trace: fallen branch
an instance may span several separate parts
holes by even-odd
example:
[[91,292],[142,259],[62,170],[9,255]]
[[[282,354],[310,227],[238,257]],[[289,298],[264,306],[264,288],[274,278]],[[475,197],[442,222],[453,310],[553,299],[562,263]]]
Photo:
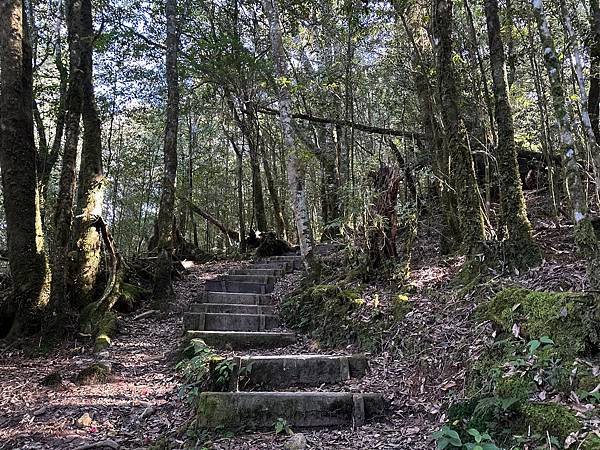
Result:
[[182,196],[178,196],[179,199],[188,205],[191,211],[199,215],[205,219],[216,227],[229,238],[235,241],[239,242],[239,233],[235,231],[230,229],[225,225],[213,216],[199,207],[193,203],[188,199]]
[[133,321],[135,321],[148,317],[157,313],[158,312],[160,311],[156,310],[149,310],[138,315],[133,318]]
[[[422,139],[423,135],[420,133],[408,131],[387,128],[374,126],[358,123],[343,119],[329,118],[319,117],[301,113],[294,113],[291,118],[305,120],[315,123],[331,124],[350,127],[354,129],[370,133],[385,135],[396,136],[405,138],[414,139],[420,143]],[[258,112],[270,115],[279,115],[279,111],[274,108],[257,108]]]
[[110,440],[102,440],[104,441],[99,441],[94,443],[86,444],[75,448],[75,450],[81,450],[102,449],[107,449],[105,448],[115,449],[115,450],[120,448],[119,444],[114,441]]

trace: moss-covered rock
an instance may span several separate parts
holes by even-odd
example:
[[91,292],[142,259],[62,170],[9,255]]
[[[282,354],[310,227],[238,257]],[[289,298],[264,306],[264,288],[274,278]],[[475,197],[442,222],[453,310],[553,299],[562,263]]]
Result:
[[563,441],[568,435],[581,429],[581,425],[573,412],[565,406],[551,403],[531,403],[522,406],[521,409],[526,426],[530,426],[533,431],[544,436],[548,433],[551,436],[556,436]]
[[119,298],[115,304],[114,308],[118,311],[126,313],[134,311],[142,301],[149,299],[151,296],[151,291],[140,286],[128,283],[121,283],[121,289]]
[[595,300],[582,294],[555,292],[540,292],[517,288],[510,288],[502,291],[488,304],[482,307],[480,311],[486,319],[491,320],[502,333],[511,333],[514,324],[519,324],[521,336],[527,339],[538,339],[543,336],[548,336],[554,341],[556,349],[561,356],[571,360],[576,356],[597,353],[600,340],[600,318],[598,308]]
[[111,371],[109,367],[103,364],[99,363],[95,363],[80,371],[77,375],[75,381],[76,379],[77,384],[84,385],[98,384],[102,384],[108,382],[110,377]]

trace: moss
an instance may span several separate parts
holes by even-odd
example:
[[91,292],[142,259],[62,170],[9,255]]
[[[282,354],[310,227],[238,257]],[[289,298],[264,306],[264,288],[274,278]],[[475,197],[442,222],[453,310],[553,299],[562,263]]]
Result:
[[81,385],[101,384],[108,382],[110,375],[110,368],[103,364],[99,363],[95,363],[82,370],[77,374],[76,378],[76,382]]
[[570,434],[581,429],[581,425],[573,412],[568,408],[562,405],[546,403],[540,403],[536,404],[526,404],[521,407],[521,411],[525,420],[525,425],[530,426],[533,431],[544,436],[548,433],[552,436],[555,436],[563,440]]
[[517,288],[509,288],[499,293],[491,302],[480,309],[480,313],[487,319],[491,320],[500,331],[509,334],[514,324],[519,323],[521,336],[527,339],[535,339],[545,336],[551,337],[559,354],[564,358],[571,360],[578,356],[597,352],[600,339],[600,323],[596,306],[594,300],[581,294],[556,292],[540,292]]
[[149,299],[151,295],[151,291],[148,290],[136,285],[128,283],[121,283],[121,290],[119,298],[114,308],[122,312],[130,312],[136,309],[137,306],[144,300]]
[[523,401],[527,400],[536,388],[534,383],[526,377],[511,377],[507,378],[503,378],[498,381],[496,385],[496,395],[501,398],[511,399],[516,399],[519,401]]
[[40,384],[47,387],[56,387],[62,384],[62,376],[60,372],[56,371],[54,371],[47,375],[41,380]]
[[590,433],[585,439],[581,445],[580,450],[600,450],[600,437],[596,435],[594,435]]
[[111,312],[109,312],[104,315],[99,324],[97,334],[95,341],[95,351],[101,351],[110,346],[111,344],[111,338],[116,334],[117,326],[117,318],[115,314]]
[[579,389],[584,391],[589,392],[595,389],[600,383],[600,377],[586,374],[579,377],[577,381],[577,385]]
[[323,347],[335,347],[349,344],[356,344],[364,350],[371,350],[377,347],[379,336],[386,325],[386,318],[378,311],[369,311],[369,321],[364,321],[361,314],[367,307],[358,290],[330,284],[332,285],[317,285],[309,287],[290,297],[282,304],[281,312],[284,319],[289,326],[311,334]]

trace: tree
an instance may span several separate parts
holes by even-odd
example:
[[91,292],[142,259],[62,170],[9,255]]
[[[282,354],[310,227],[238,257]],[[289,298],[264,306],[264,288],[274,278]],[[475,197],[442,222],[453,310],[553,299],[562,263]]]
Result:
[[571,119],[566,102],[565,93],[560,77],[560,65],[555,49],[554,42],[544,8],[542,0],[532,0],[533,9],[542,45],[545,65],[550,84],[554,114],[560,130],[560,143],[565,165],[565,180],[570,198],[573,221],[575,226],[574,233],[578,248],[587,261],[588,278],[596,290],[600,284],[600,275],[599,244],[588,211],[586,196],[582,181],[582,169],[577,160],[577,154]]
[[508,265],[521,270],[536,266],[541,260],[541,254],[533,239],[531,225],[528,219],[519,171],[515,142],[513,116],[507,84],[506,61],[502,39],[497,0],[485,0],[485,7],[490,53],[491,67],[495,105],[495,115],[498,131],[498,144],[496,152],[501,200],[501,206],[503,226],[507,229],[506,241],[508,254]]
[[166,120],[163,149],[164,153],[164,169],[161,187],[161,196],[157,222],[158,226],[158,259],[154,278],[153,295],[154,300],[161,310],[166,310],[169,300],[173,297],[173,292],[171,276],[174,235],[174,225],[173,221],[176,190],[177,166],[177,139],[179,115],[179,88],[177,56],[178,58],[179,38],[177,11],[177,0],[166,0],[165,12],[167,27],[166,50],[166,65],[167,97]]
[[269,30],[272,56],[275,68],[275,74],[278,87],[278,93],[279,117],[284,143],[288,150],[287,169],[288,183],[292,201],[301,254],[308,268],[312,266],[314,261],[312,232],[308,213],[304,183],[304,174],[297,144],[295,138],[295,132],[293,127],[291,114],[292,108],[291,97],[287,83],[289,82],[278,9],[276,0],[263,0],[263,8],[269,20]]
[[82,0],[81,5],[82,23],[81,50],[81,66],[84,73],[83,87],[82,117],[84,129],[78,192],[76,225],[74,232],[75,247],[77,251],[77,262],[73,275],[77,301],[84,305],[91,301],[101,263],[101,237],[99,231],[94,225],[102,214],[105,183],[102,164],[102,147],[101,122],[95,99],[93,79],[93,45],[94,37],[92,7],[91,0]]
[[0,335],[16,336],[34,331],[39,327],[41,318],[40,314],[49,297],[49,269],[44,245],[37,180],[36,157],[34,138],[32,104],[32,75],[31,48],[27,40],[24,6],[21,0],[1,0],[0,5],[0,130],[0,163],[6,219],[9,263],[13,286],[11,301],[6,315],[11,316],[10,327],[0,331]]
[[458,212],[463,248],[468,257],[472,258],[481,253],[483,241],[487,239],[487,234],[481,204],[480,192],[476,177],[467,133],[459,104],[460,97],[452,57],[453,51],[452,32],[453,10],[452,2],[448,0],[435,0],[433,31],[436,39],[436,51],[438,78],[438,85],[444,131],[444,143],[448,148],[448,153],[452,176],[452,186],[456,194],[458,205]]

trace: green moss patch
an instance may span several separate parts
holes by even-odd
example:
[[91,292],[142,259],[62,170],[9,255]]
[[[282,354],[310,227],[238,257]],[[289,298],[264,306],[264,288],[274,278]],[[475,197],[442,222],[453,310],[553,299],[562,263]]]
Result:
[[564,440],[568,435],[581,429],[581,425],[573,412],[568,408],[562,405],[547,403],[530,403],[522,407],[521,411],[527,425],[529,425],[534,432],[544,436],[548,434]]
[[342,285],[327,284],[311,286],[290,297],[283,302],[281,309],[282,316],[288,325],[309,334],[325,347],[334,347],[351,344],[355,344],[366,350],[372,350],[377,347],[379,338],[387,326],[389,317],[365,304],[358,290],[347,288]]
[[87,367],[82,370],[77,374],[76,379],[77,384],[83,385],[102,384],[108,382],[110,377],[111,371],[109,367],[103,364],[99,363],[95,363]]
[[515,324],[520,327],[520,335],[526,339],[538,339],[543,336],[548,336],[555,342],[555,347],[560,355],[572,359],[576,356],[596,354],[598,350],[600,341],[600,315],[596,299],[581,294],[556,292],[539,292],[518,288],[509,288],[499,293],[491,302],[480,309],[484,318],[491,320],[500,331],[507,334],[511,333]]
[[44,386],[53,388],[54,387],[60,386],[62,382],[62,376],[60,372],[56,371],[54,371],[47,375],[41,380],[40,384]]

